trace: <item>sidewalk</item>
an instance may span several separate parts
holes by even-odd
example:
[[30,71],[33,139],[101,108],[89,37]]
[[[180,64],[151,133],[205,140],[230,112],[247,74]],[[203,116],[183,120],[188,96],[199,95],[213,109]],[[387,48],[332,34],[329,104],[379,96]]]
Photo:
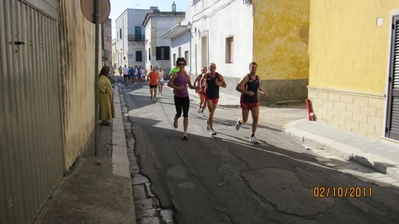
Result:
[[298,140],[316,147],[325,149],[332,152],[336,155],[348,160],[357,162],[368,167],[370,167],[399,181],[399,148],[389,144],[344,130],[319,122],[303,119],[290,122],[284,126],[284,130],[287,135]]
[[114,118],[111,126],[99,126],[98,157],[94,156],[95,144],[93,135],[85,147],[83,153],[79,156],[69,172],[66,176],[62,178],[54,191],[36,218],[33,224],[55,223],[136,223],[136,219],[131,180],[129,169],[124,126],[122,116],[118,87],[115,85],[114,94],[114,98],[116,117]]
[[[307,120],[306,109],[300,110],[294,110],[291,108],[287,113],[287,107],[283,107],[279,108],[274,108],[273,113],[270,113],[271,108],[267,107],[260,110],[260,122],[275,123],[274,120],[282,119],[281,116],[288,116],[285,124],[282,128],[287,135],[306,144],[329,151],[338,156],[350,161],[354,161],[361,164],[374,169],[379,172],[385,174],[399,181],[399,147],[380,141],[331,126],[320,122]],[[221,94],[218,106],[235,107],[239,107],[239,98],[225,94]],[[190,97],[198,99],[198,95],[192,90],[190,90]],[[270,118],[270,115],[275,116],[275,118]],[[275,109],[279,112],[274,112]]]

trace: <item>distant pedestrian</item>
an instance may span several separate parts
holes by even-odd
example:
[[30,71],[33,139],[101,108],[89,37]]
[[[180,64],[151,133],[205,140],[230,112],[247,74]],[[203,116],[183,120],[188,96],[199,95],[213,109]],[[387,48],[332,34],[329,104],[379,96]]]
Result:
[[267,97],[268,93],[264,92],[260,84],[260,80],[256,73],[258,66],[256,62],[251,62],[249,65],[249,74],[245,75],[236,86],[236,90],[241,93],[240,102],[240,106],[242,110],[242,114],[241,118],[237,120],[235,127],[238,132],[242,123],[246,123],[249,115],[249,111],[251,111],[252,119],[253,120],[252,125],[252,133],[249,139],[250,143],[259,143],[255,136],[258,124],[259,116],[259,106],[258,93],[259,93]]
[[207,130],[210,131],[210,135],[213,135],[211,136],[218,134],[214,131],[213,126],[213,119],[215,111],[216,108],[218,103],[219,97],[219,88],[221,87],[226,88],[226,84],[224,79],[222,75],[216,72],[216,64],[212,62],[209,66],[209,72],[202,76],[201,83],[205,82],[206,83],[205,92],[205,100],[207,104],[208,108],[209,114],[206,125]]
[[129,77],[131,86],[132,88],[133,84],[137,84],[135,82],[135,78],[136,74],[135,69],[133,65],[131,65],[129,69]]
[[152,67],[152,71],[149,73],[147,78],[149,83],[151,99],[152,100],[155,102],[156,102],[157,90],[158,81],[159,77],[158,72],[157,72],[155,67]]
[[179,72],[173,74],[167,85],[172,88],[173,88],[175,108],[176,108],[176,114],[174,117],[173,127],[178,128],[178,120],[183,112],[183,127],[184,131],[183,135],[183,139],[188,139],[187,131],[189,122],[188,118],[188,114],[190,103],[188,91],[187,87],[194,89],[199,88],[194,86],[193,86],[190,80],[190,76],[186,72],[184,68],[186,64],[185,58],[177,58],[176,65],[180,66]]
[[194,81],[194,85],[199,86],[199,89],[195,90],[198,95],[200,99],[200,100],[197,112],[198,112],[199,116],[204,117],[205,117],[204,113],[203,112],[205,109],[207,104],[205,101],[205,93],[204,89],[205,87],[205,83],[201,82],[203,75],[205,75],[207,72],[207,68],[205,65],[201,70],[201,74],[198,75]]
[[137,81],[138,79],[137,84],[139,81],[142,85],[141,78],[142,80],[142,73],[141,69],[142,71],[142,67],[140,64],[137,68]]
[[122,76],[123,70],[122,72],[122,67],[121,65],[118,69],[120,76]]
[[162,96],[162,92],[164,83],[165,74],[163,68],[162,70],[162,66],[160,66],[158,71],[159,79],[158,90],[160,95],[161,94]]
[[103,67],[100,72],[99,77],[98,85],[99,89],[99,117],[102,121],[101,125],[109,126],[111,123],[108,121],[113,120],[111,119],[115,117],[115,112],[113,100],[113,90],[112,85],[108,77],[107,77],[110,68],[107,66],[103,66]]
[[147,72],[145,68],[143,67],[145,66],[141,66],[141,71],[140,69],[141,74],[141,78],[140,81],[142,85],[144,85],[146,78]]
[[124,85],[127,85],[128,78],[129,70],[126,65],[122,68],[123,72],[124,80]]

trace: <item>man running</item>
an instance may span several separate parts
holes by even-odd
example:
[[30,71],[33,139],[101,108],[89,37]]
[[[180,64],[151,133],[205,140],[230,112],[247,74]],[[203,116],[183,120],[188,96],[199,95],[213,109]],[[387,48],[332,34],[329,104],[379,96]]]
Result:
[[152,67],[152,70],[148,75],[147,79],[149,83],[151,99],[152,100],[155,102],[156,102],[157,91],[157,87],[159,78],[158,72],[157,72],[155,67]]
[[163,86],[164,84],[164,80],[165,76],[164,71],[160,65],[158,72],[159,77],[158,90],[160,95],[162,95]]
[[123,68],[122,67],[124,80],[124,85],[127,85],[128,78],[129,70],[125,64]]
[[242,109],[242,118],[238,119],[235,125],[236,130],[238,131],[242,123],[246,123],[249,115],[249,111],[251,111],[252,119],[253,119],[252,126],[252,133],[249,139],[250,143],[258,143],[258,142],[255,136],[255,133],[257,129],[259,117],[259,107],[258,92],[267,97],[268,93],[264,92],[260,84],[260,79],[256,74],[257,66],[258,66],[256,62],[251,62],[249,65],[249,74],[245,75],[236,86],[236,90],[241,93],[240,102],[240,106]]
[[175,74],[180,71],[180,68],[176,63],[175,67],[172,68],[169,73],[170,78]]
[[203,76],[200,82],[202,82],[200,83],[206,82],[205,92],[206,92],[205,96],[205,100],[207,104],[209,113],[209,116],[206,125],[207,130],[210,131],[210,135],[213,136],[217,134],[214,130],[213,127],[213,119],[215,111],[216,108],[218,103],[219,97],[219,87],[221,87],[226,88],[226,84],[224,79],[222,75],[216,72],[216,64],[212,62],[209,66],[209,70],[210,72],[204,75]]
[[131,65],[129,71],[129,75],[131,87],[135,84],[136,84],[135,81],[135,74],[136,76],[135,67],[134,69],[133,65]]

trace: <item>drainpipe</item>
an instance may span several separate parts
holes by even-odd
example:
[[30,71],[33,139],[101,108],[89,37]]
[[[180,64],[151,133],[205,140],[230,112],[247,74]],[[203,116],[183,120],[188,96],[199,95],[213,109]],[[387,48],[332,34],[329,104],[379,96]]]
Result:
[[98,154],[98,145],[99,123],[98,125],[99,117],[98,104],[99,98],[98,83],[99,63],[98,59],[99,55],[99,0],[95,0],[95,4],[94,5],[95,9],[94,10],[95,28],[95,79],[94,83],[95,99],[95,146],[95,156],[99,155]]
[[195,44],[195,77],[197,77],[197,71],[198,73],[197,66],[197,44]]
[[190,75],[191,77],[192,69],[192,35],[191,28],[192,30],[192,25],[189,21],[186,27],[188,30],[190,34],[189,39],[190,37],[189,47],[189,51],[190,57],[189,55],[190,61],[189,60],[190,65]]

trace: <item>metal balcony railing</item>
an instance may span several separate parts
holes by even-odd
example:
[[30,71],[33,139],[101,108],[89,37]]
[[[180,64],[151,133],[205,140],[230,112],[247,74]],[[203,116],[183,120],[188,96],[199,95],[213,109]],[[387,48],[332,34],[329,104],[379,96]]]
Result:
[[128,34],[128,41],[145,41],[145,35],[144,35]]

